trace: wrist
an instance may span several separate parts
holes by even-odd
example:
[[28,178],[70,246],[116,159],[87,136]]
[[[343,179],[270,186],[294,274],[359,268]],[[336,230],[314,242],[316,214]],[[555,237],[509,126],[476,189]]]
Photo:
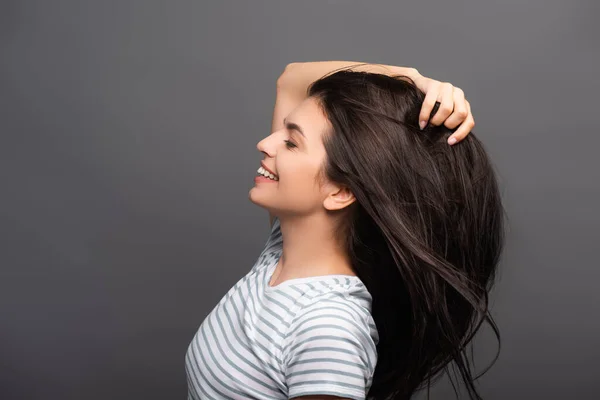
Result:
[[419,79],[423,78],[423,77],[416,68],[410,67],[395,67],[394,71],[396,75],[401,75],[406,76],[412,80],[416,83]]

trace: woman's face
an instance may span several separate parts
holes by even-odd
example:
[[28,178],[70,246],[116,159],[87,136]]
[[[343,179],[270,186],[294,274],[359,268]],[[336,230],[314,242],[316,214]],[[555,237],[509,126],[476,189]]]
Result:
[[278,180],[257,180],[249,193],[249,197],[252,202],[267,209],[275,214],[309,215],[327,208],[335,208],[335,196],[339,196],[337,187],[327,181],[322,186],[318,182],[318,173],[325,159],[326,155],[322,140],[322,134],[331,126],[319,107],[316,99],[308,97],[285,118],[285,127],[272,133],[257,144],[257,149],[266,155],[262,161],[277,176]]

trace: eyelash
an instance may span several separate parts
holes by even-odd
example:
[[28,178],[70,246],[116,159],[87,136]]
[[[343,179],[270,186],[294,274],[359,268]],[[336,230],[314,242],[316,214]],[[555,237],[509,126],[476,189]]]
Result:
[[[298,147],[292,142],[288,140],[284,140],[285,144],[286,142],[286,146],[289,150],[290,149]],[[294,147],[290,147],[290,145],[292,146]]]

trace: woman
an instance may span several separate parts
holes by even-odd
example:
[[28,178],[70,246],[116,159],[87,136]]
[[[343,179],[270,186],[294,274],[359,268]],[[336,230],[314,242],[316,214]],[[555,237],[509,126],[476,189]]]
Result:
[[[266,245],[251,271],[234,285],[205,319],[187,350],[186,363],[190,399],[342,399],[407,399],[453,361],[458,368],[471,398],[478,398],[464,348],[485,318],[496,328],[487,311],[487,301],[502,246],[502,207],[494,172],[482,145],[470,131],[474,124],[469,105],[460,89],[421,76],[416,69],[345,62],[291,63],[279,79],[271,134],[256,145],[264,155],[249,200],[269,211],[272,225]],[[458,144],[448,145],[454,137]]]

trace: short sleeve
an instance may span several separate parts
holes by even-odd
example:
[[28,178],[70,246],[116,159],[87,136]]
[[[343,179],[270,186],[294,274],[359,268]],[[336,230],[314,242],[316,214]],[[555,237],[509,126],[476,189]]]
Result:
[[289,398],[305,395],[333,395],[353,399],[365,399],[371,385],[377,359],[375,340],[369,327],[368,318],[364,317],[355,305],[344,306],[342,302],[335,302],[335,308],[328,307],[326,301],[320,301],[297,315],[292,322],[284,342],[282,353]]

